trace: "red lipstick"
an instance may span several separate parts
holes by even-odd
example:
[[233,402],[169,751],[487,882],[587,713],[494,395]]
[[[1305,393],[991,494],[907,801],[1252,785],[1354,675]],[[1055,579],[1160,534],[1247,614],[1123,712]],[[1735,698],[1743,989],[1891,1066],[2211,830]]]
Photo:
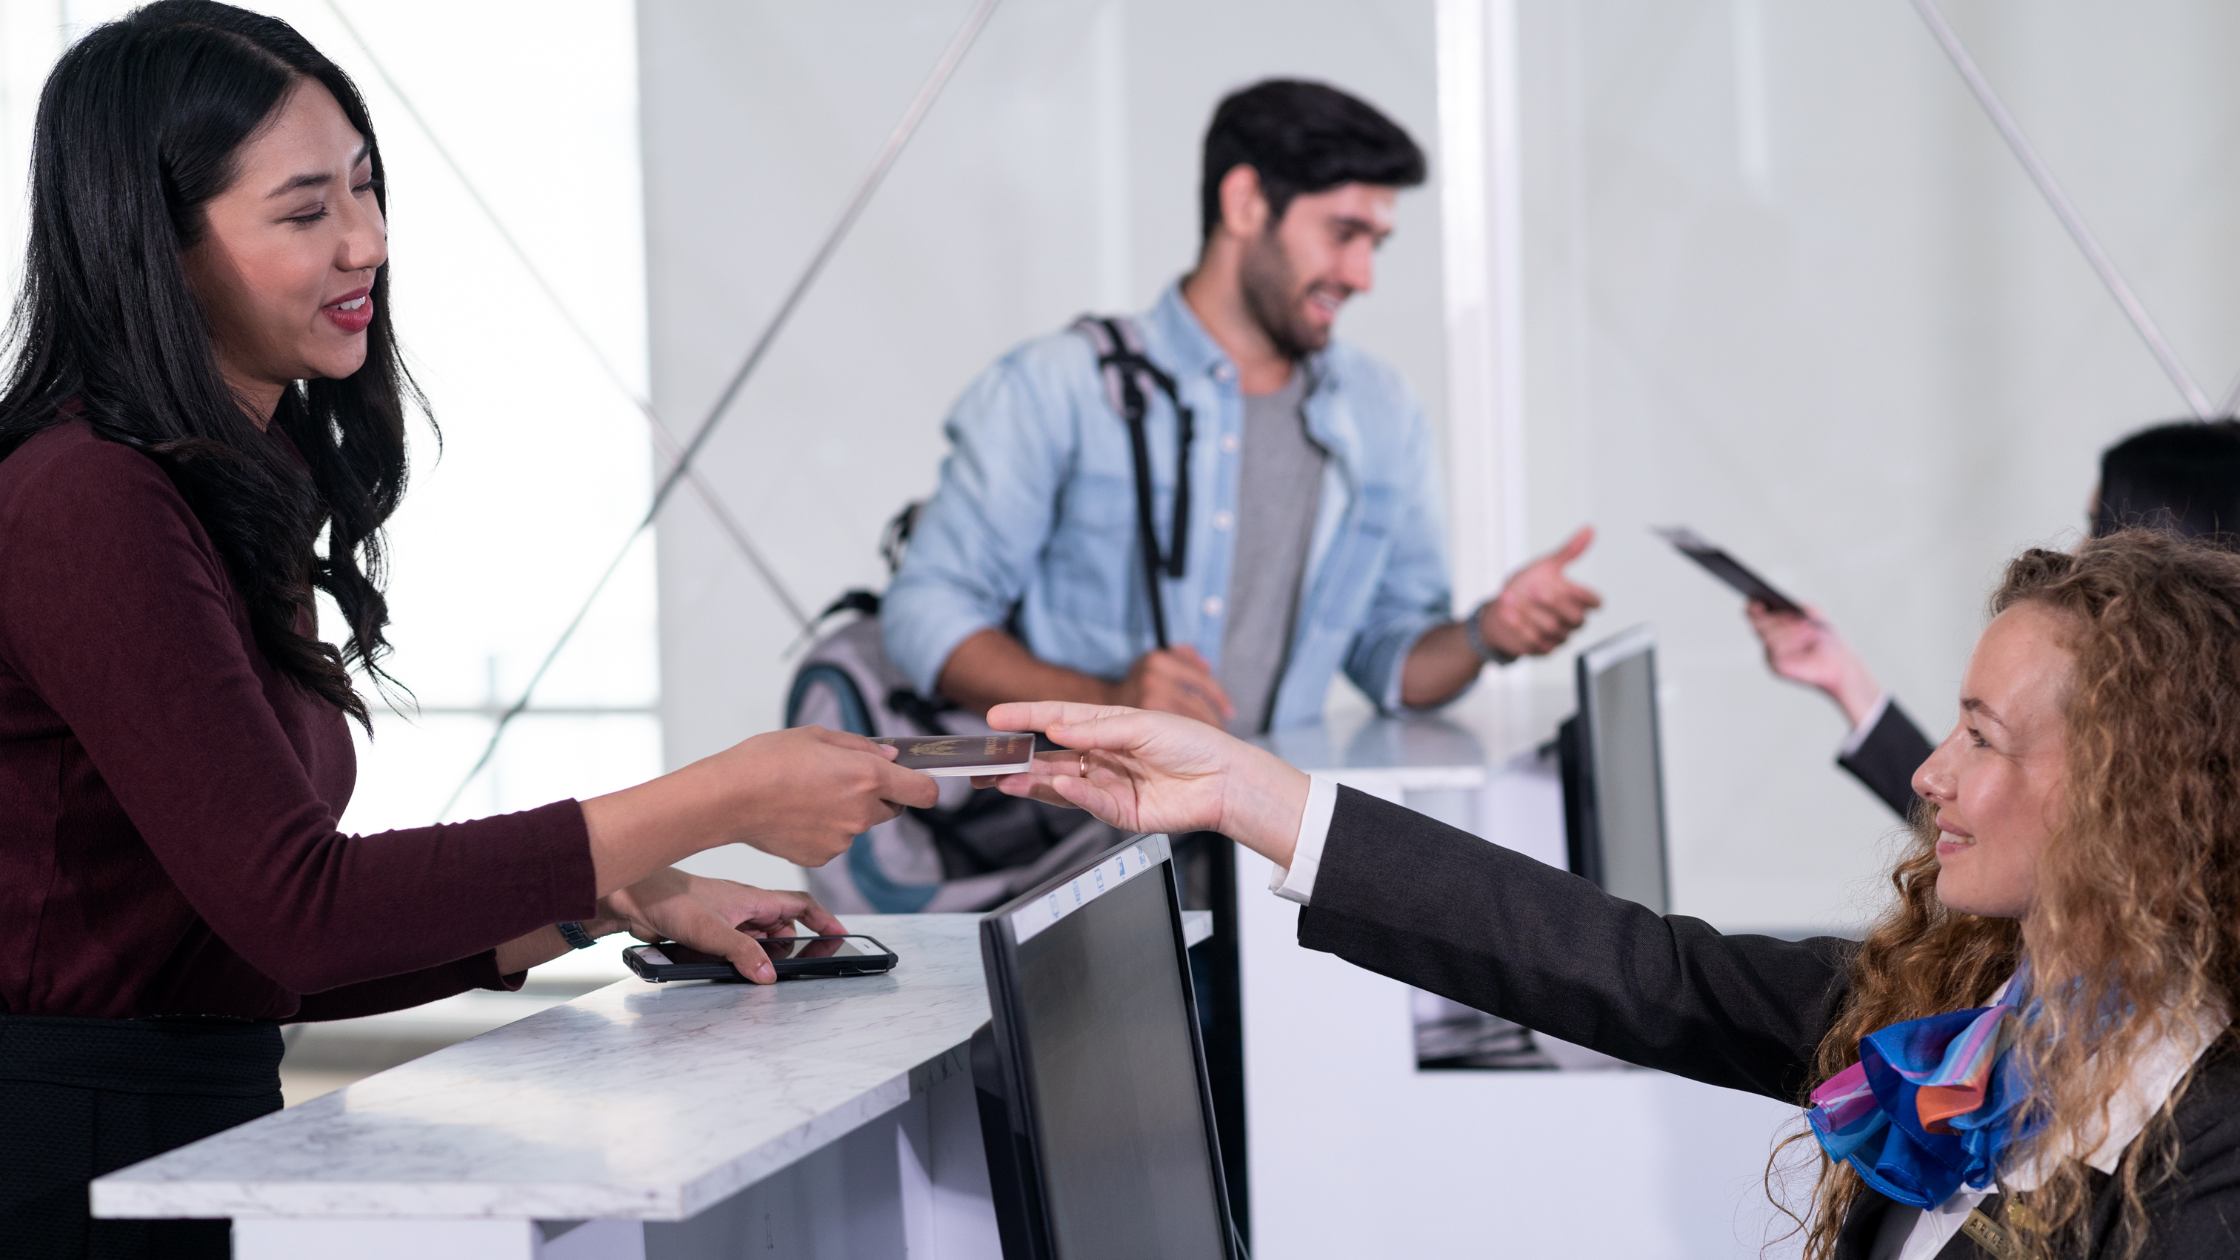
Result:
[[370,325],[374,312],[370,296],[370,286],[364,286],[321,308],[324,314],[345,334],[361,333]]

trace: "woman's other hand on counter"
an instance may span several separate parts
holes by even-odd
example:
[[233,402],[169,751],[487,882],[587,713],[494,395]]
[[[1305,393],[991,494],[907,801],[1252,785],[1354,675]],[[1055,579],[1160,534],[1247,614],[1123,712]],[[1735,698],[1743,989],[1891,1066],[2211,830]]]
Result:
[[1063,702],[1001,704],[988,711],[987,722],[997,730],[1042,732],[1069,751],[1040,754],[1030,771],[992,780],[1004,793],[1085,809],[1100,820],[1127,831],[1179,833],[1216,830],[1283,866],[1289,863],[1308,794],[1309,777],[1266,751],[1203,723],[1165,713]]
[[722,956],[754,983],[771,983],[776,974],[756,938],[794,935],[793,925],[798,923],[812,935],[845,935],[846,927],[807,893],[767,890],[726,880],[696,876],[674,868],[666,868],[600,900],[600,912],[639,939],[647,942],[671,940],[706,953]]
[[931,777],[893,765],[895,751],[859,736],[811,726],[766,733],[644,784],[583,802],[599,895],[621,889],[686,856],[728,843],[745,843],[802,866],[820,866],[847,851],[856,834],[897,816],[906,806],[929,807],[937,803],[938,783]]
[[[729,960],[756,983],[771,983],[775,974],[756,938],[793,934],[790,927],[797,922],[815,935],[842,935],[847,931],[841,922],[806,893],[767,890],[720,879],[702,877],[665,867],[642,880],[599,899],[597,918],[582,921],[581,928],[596,938],[627,930],[642,941],[673,940]],[[548,926],[497,947],[497,964],[500,975],[513,975],[572,952],[555,927]]]

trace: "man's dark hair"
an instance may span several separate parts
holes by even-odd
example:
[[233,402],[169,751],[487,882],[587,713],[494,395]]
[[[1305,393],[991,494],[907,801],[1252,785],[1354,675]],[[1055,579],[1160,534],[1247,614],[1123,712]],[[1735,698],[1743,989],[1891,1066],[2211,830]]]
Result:
[[1216,109],[1204,141],[1201,195],[1202,239],[1210,239],[1221,218],[1219,183],[1235,166],[1248,165],[1256,171],[1274,223],[1279,222],[1294,198],[1354,182],[1398,189],[1422,184],[1428,172],[1423,152],[1402,128],[1366,102],[1322,83],[1280,79],[1264,81],[1228,95]]
[[2092,531],[2098,537],[2126,527],[2143,526],[2231,546],[2240,541],[2240,422],[2222,420],[2209,422],[2181,421],[2153,426],[2128,436],[2103,452],[2098,500]]

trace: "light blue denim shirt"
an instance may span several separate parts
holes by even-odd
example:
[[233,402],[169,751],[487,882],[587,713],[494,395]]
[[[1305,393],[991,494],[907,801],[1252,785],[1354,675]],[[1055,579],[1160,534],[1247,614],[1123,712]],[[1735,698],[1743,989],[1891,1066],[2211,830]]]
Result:
[[[997,362],[969,387],[944,426],[953,448],[881,610],[887,653],[922,694],[932,695],[940,669],[962,641],[983,628],[1004,626],[1016,604],[1024,642],[1039,659],[1115,680],[1155,644],[1137,535],[1128,427],[1109,402],[1092,347],[1070,331],[1029,341]],[[1340,669],[1384,710],[1398,709],[1403,661],[1422,634],[1452,617],[1440,492],[1428,419],[1395,370],[1335,341],[1306,363],[1314,387],[1304,405],[1308,432],[1329,454],[1289,655],[1273,706],[1272,727],[1318,720],[1332,676]],[[1235,367],[1172,286],[1138,323],[1150,359],[1172,375],[1197,424],[1191,455],[1192,500],[1184,577],[1160,579],[1171,644],[1191,644],[1219,673],[1235,534],[1244,404]],[[1152,390],[1147,428],[1159,534],[1171,528],[1178,429],[1172,406]]]

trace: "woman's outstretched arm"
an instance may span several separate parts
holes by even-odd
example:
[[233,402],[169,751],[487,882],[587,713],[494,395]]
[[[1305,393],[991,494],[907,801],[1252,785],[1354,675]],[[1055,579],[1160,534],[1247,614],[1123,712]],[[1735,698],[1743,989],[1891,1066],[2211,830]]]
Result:
[[1616,1058],[1720,1086],[1796,1102],[1809,1085],[1809,1061],[1833,1020],[1851,943],[1830,937],[1796,943],[1759,936],[1724,936],[1699,918],[1664,914],[1603,893],[1592,882],[1366,794],[1340,787],[1310,900],[1299,916],[1299,944]]
[[[892,765],[890,753],[856,736],[805,729],[761,736],[656,780],[582,804],[566,800],[521,814],[347,837],[304,756],[303,709],[248,643],[229,573],[177,488],[145,453],[68,429],[13,454],[0,484],[0,658],[19,703],[47,708],[57,750],[74,740],[147,849],[123,854],[115,888],[172,886],[208,927],[208,990],[244,1004],[224,1012],[260,1011],[271,987],[310,994],[445,965],[563,920],[594,917],[596,902],[699,850],[740,841],[812,866],[845,851],[852,835],[908,806],[934,803],[935,781]],[[136,991],[108,978],[70,993],[71,1014],[139,1014]],[[123,915],[172,913],[162,894],[134,894]],[[15,804],[47,799],[17,792]]]
[[1298,931],[1301,944],[1558,1037],[1628,1060],[1722,1086],[1795,1100],[1806,1086],[1807,1065],[1838,1003],[1849,944],[1832,938],[1796,943],[1762,937],[1723,936],[1698,919],[1658,914],[1601,892],[1592,883],[1397,806],[1339,787],[1324,835],[1301,836],[1312,780],[1273,755],[1200,723],[1138,711],[1046,704],[998,706],[988,718],[998,729],[1040,729],[1075,751],[1045,754],[1031,772],[1002,779],[1003,791],[1083,807],[1114,826],[1140,831],[1218,830],[1282,866],[1292,865],[1295,844],[1319,845],[1318,867]]
[[730,843],[745,843],[804,866],[819,866],[846,851],[854,836],[898,815],[904,806],[932,806],[939,787],[930,777],[892,765],[894,751],[855,734],[804,727],[762,734],[657,779],[581,803],[598,896],[606,896],[695,853]]

